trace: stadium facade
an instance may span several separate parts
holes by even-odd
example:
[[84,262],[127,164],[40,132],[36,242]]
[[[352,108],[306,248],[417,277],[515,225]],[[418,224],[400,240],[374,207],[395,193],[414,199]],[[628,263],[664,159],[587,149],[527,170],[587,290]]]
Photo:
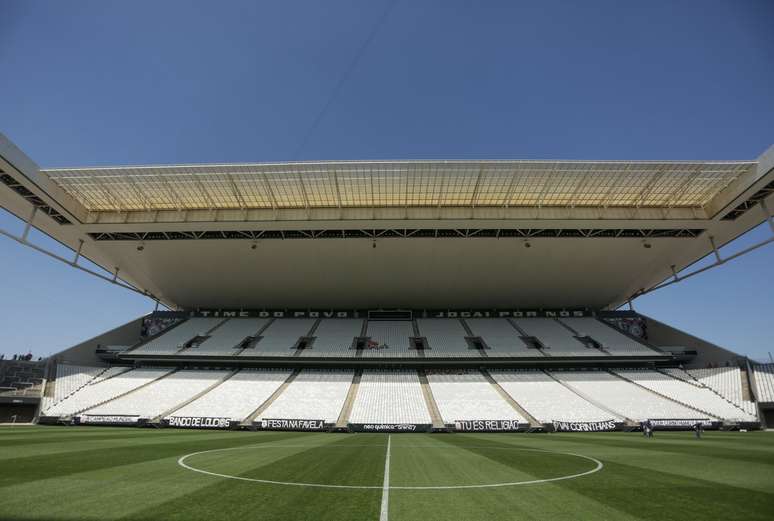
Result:
[[[774,147],[750,161],[364,161],[41,169],[5,137],[0,136],[0,205],[26,223],[22,235],[0,230],[6,237],[115,284],[150,297],[165,307],[61,352],[44,362],[4,362],[0,395],[1,421],[30,419],[63,423],[297,430],[406,431],[630,430],[647,420],[662,428],[688,428],[700,422],[711,428],[750,428],[774,423],[774,366],[757,363],[622,306],[639,296],[728,262],[719,249],[766,220],[774,233]],[[69,258],[28,242],[28,233],[34,226],[73,251]],[[691,271],[694,264],[709,255],[715,261]],[[771,237],[737,255],[773,242]],[[95,271],[82,262],[87,259],[105,271]]]

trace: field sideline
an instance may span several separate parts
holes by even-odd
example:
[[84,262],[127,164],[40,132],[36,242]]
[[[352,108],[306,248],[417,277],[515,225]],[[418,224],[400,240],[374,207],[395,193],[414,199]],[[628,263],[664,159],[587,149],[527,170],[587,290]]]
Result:
[[638,519],[771,519],[774,508],[774,433],[744,433],[708,432],[702,440],[694,440],[692,433],[658,433],[651,441],[636,433],[556,434],[396,434],[343,434],[210,431],[83,427],[4,427],[0,429],[0,517],[1,521],[94,519],[215,521],[230,519],[389,520]]

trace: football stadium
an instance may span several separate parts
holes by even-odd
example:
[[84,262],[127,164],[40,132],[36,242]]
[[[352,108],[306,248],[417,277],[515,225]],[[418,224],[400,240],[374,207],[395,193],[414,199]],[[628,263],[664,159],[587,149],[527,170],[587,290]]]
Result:
[[[2,229],[5,238],[157,302],[157,310],[42,360],[2,360],[0,422],[25,425],[0,428],[2,519],[382,519],[671,519],[704,518],[771,519],[774,502],[774,446],[764,428],[774,425],[774,365],[758,363],[637,312],[631,303],[637,297],[724,264],[774,240],[774,148],[746,161],[359,161],[41,169],[5,136],[0,142],[0,205],[26,223],[21,236]],[[719,249],[767,220],[773,236],[728,257]],[[29,242],[30,229],[42,231],[72,251],[70,258]]]

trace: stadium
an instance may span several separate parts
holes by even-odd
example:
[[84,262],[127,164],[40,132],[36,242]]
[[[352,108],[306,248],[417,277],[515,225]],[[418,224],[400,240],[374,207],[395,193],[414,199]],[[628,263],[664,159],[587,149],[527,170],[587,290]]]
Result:
[[[771,445],[758,430],[774,424],[774,365],[760,364],[637,312],[630,303],[637,297],[732,261],[718,250],[766,220],[774,230],[774,147],[751,161],[365,161],[42,169],[5,137],[0,140],[0,205],[26,223],[22,236],[3,230],[5,237],[157,302],[157,310],[40,361],[3,360],[0,421],[27,424],[3,432],[3,448],[19,447],[6,463],[3,519],[53,519],[66,510],[81,518],[102,518],[106,508],[128,519],[226,519],[259,512],[264,519],[438,519],[456,513],[462,519],[511,519],[515,517],[616,518],[640,515],[679,519],[716,515],[718,507],[733,508],[737,518],[762,519],[771,516]],[[69,259],[27,241],[33,227],[73,250]],[[31,499],[27,481],[40,487],[40,478],[60,492]],[[90,493],[68,474],[93,470]],[[729,481],[722,487],[704,475],[709,464]],[[759,493],[733,486],[735,480],[751,480]],[[658,494],[641,501],[631,491],[642,489]],[[772,242],[771,238],[735,254],[741,255]],[[690,269],[708,255],[712,263]]]

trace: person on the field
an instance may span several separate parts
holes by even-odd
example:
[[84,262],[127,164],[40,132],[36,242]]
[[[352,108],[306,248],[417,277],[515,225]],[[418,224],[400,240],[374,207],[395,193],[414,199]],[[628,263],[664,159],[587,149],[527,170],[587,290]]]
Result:
[[693,427],[696,439],[700,439],[702,434],[703,429],[703,425],[702,422],[696,422]]
[[648,419],[647,421],[646,419],[646,429],[648,439],[653,437],[653,426],[652,422]]

